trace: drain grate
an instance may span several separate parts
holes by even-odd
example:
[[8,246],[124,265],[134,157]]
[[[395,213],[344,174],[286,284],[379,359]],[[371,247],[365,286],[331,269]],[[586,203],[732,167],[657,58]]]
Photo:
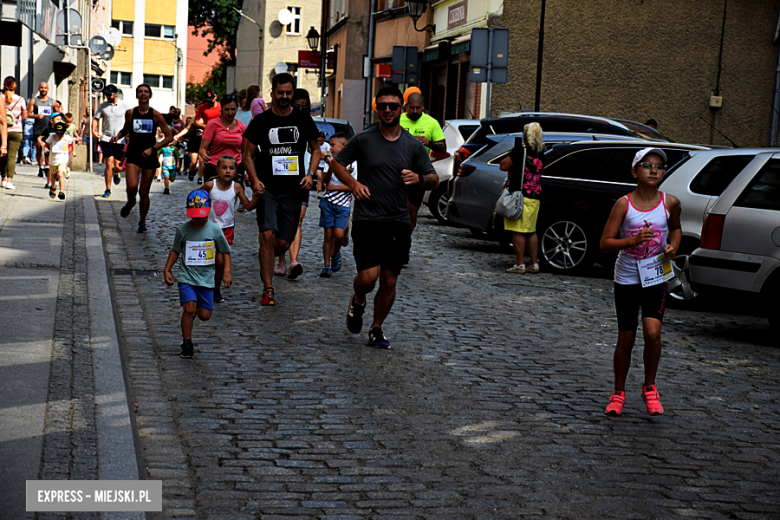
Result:
[[119,269],[118,269],[114,269],[111,273],[115,276],[138,276],[159,277],[160,275],[158,271],[146,270]]

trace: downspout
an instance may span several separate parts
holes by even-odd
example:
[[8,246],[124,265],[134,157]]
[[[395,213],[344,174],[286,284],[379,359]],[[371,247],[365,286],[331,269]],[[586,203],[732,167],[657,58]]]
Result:
[[375,27],[376,25],[374,17],[377,7],[377,0],[372,0],[369,15],[369,34],[368,57],[368,75],[366,81],[366,93],[364,117],[364,129],[369,123],[371,118],[372,104],[372,89],[373,71],[372,60],[374,52],[375,40]]
[[[777,145],[778,128],[778,124],[780,113],[780,48],[778,50],[778,60],[776,68],[775,87],[774,91],[773,108],[771,129],[770,142],[770,146],[773,147]],[[778,16],[778,22],[772,44],[776,46],[780,40],[780,13]]]

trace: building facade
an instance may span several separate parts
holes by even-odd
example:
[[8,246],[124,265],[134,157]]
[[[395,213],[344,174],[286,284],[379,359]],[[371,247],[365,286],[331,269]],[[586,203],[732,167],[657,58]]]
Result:
[[150,105],[166,114],[171,104],[183,108],[185,104],[188,23],[188,1],[162,2],[151,0],[113,0],[111,6],[111,25],[122,33],[121,43],[116,46],[114,58],[109,63],[109,81],[122,90],[124,99],[132,104],[135,97],[135,88],[140,84],[145,83],[151,86],[153,94]]
[[[578,113],[642,121],[657,119],[659,131],[678,142],[733,146],[722,134],[741,146],[768,146],[777,124],[778,102],[775,98],[775,85],[779,78],[777,32],[780,3],[776,0],[712,0],[673,2],[627,2],[619,0],[563,0],[546,4],[540,97],[540,109],[550,111]],[[493,115],[535,107],[537,56],[542,2],[505,2],[502,16],[491,19],[491,26],[510,28],[508,83],[493,87]]]
[[[322,19],[322,0],[261,0],[254,2],[244,2],[242,9],[246,17],[241,18],[237,34],[236,64],[233,83],[228,82],[228,90],[241,90],[252,84],[259,84],[264,99],[270,100],[271,79],[276,73],[276,66],[296,77],[297,87],[307,89],[313,102],[320,101],[320,89],[318,85],[318,75],[312,71],[308,74],[303,70],[298,70],[298,50],[309,50],[306,35],[310,27],[320,28]],[[282,25],[279,20],[279,12],[286,9],[292,16],[290,24]]]

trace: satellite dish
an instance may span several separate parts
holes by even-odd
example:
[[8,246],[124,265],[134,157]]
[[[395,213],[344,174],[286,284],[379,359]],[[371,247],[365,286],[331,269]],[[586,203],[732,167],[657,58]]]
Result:
[[288,67],[286,63],[280,61],[274,66],[274,70],[276,74],[280,74],[284,73],[288,71]]
[[100,78],[95,78],[91,80],[91,85],[93,92],[102,92],[105,87],[105,80]]
[[107,44],[107,46],[106,50],[102,53],[100,55],[101,58],[106,61],[110,61],[114,56],[115,53],[113,45]]
[[107,29],[103,35],[103,36],[108,43],[115,47],[121,43],[122,36],[119,30],[113,27]]
[[281,25],[287,26],[293,22],[294,18],[293,14],[286,8],[279,11],[277,18]]
[[82,27],[82,18],[78,10],[67,8],[69,17],[68,23],[68,27],[65,26],[65,11],[60,11],[57,16],[56,23],[57,27],[61,32],[70,33],[79,33]]
[[99,55],[105,52],[107,48],[108,43],[104,37],[97,35],[91,38],[88,45],[92,53]]

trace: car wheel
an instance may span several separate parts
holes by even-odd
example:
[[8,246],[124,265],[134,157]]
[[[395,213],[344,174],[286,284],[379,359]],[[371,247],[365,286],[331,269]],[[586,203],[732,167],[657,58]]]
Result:
[[439,187],[430,194],[427,204],[428,209],[437,221],[443,224],[447,224],[448,222],[445,216],[448,202],[447,183],[443,183]]
[[573,219],[565,219],[544,225],[540,238],[540,257],[554,270],[561,272],[575,272],[588,267],[592,264],[593,244],[589,239],[586,229],[580,222]]

